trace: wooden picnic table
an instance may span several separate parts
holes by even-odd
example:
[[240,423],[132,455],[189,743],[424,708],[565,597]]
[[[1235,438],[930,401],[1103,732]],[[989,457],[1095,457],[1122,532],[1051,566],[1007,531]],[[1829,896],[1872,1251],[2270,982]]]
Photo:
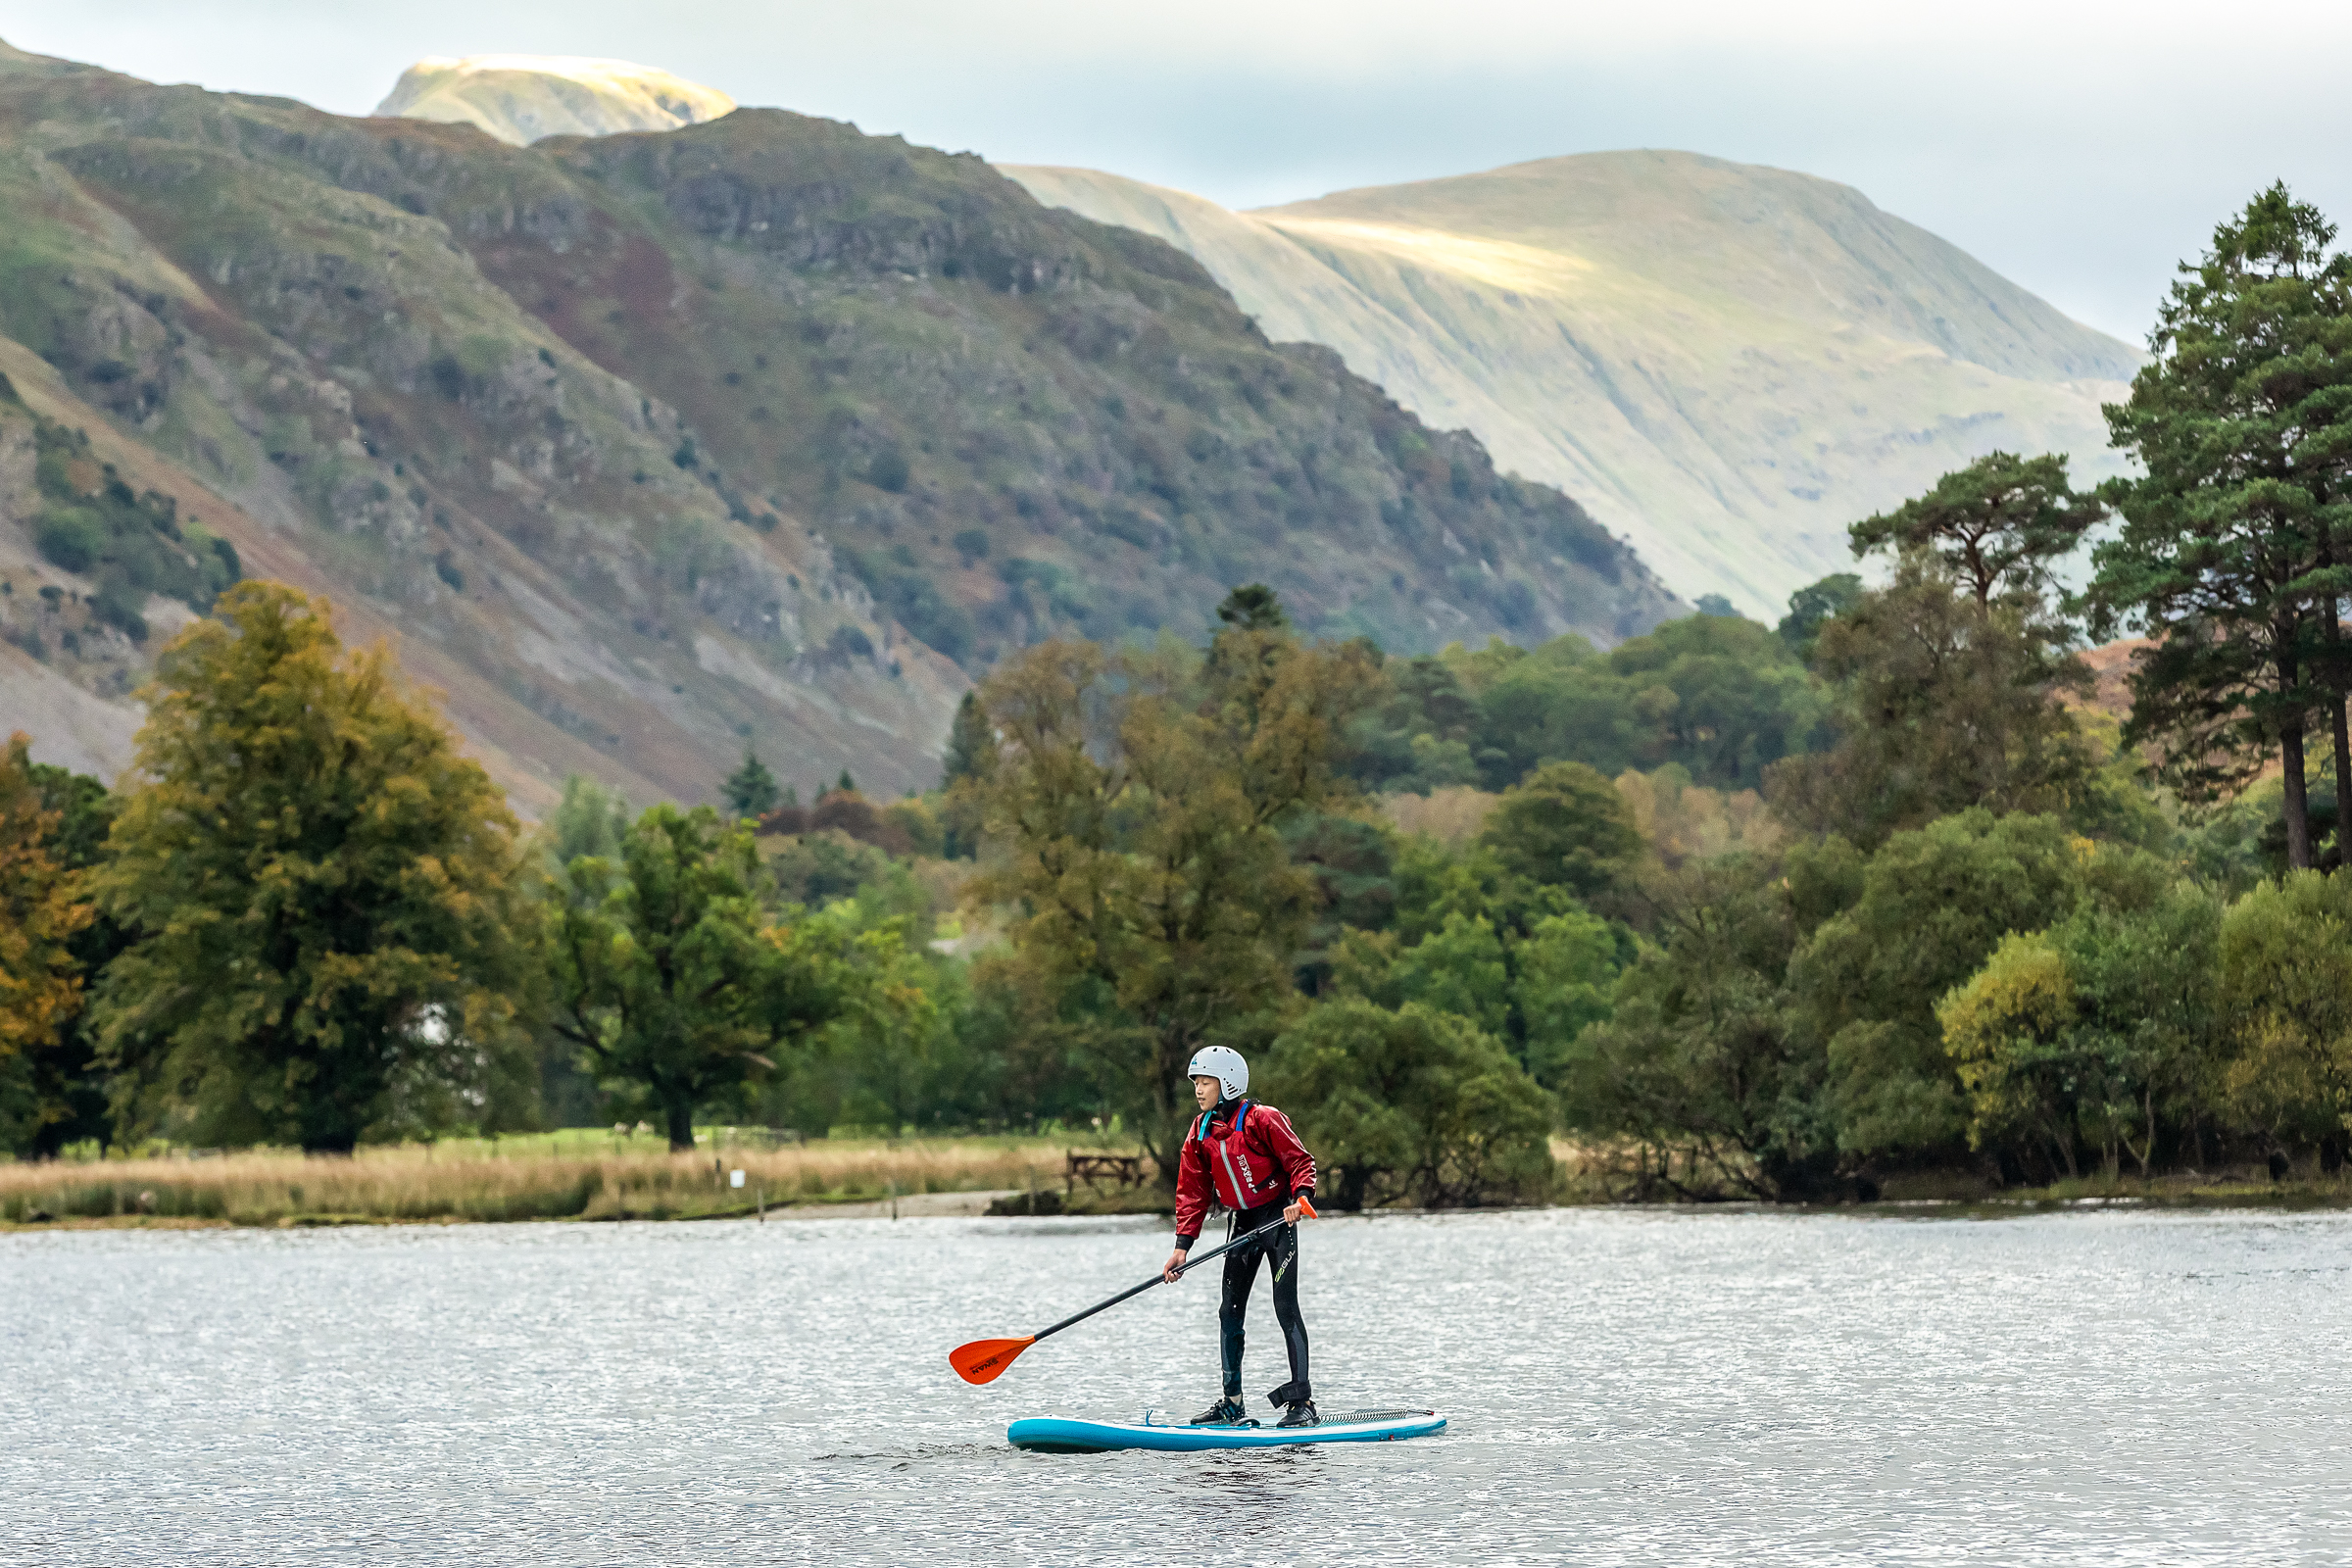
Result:
[[1134,1186],[1142,1184],[1145,1156],[1138,1154],[1118,1154],[1070,1151],[1067,1156],[1066,1186],[1072,1190],[1080,1180],[1095,1188],[1102,1179],[1109,1178],[1120,1186]]

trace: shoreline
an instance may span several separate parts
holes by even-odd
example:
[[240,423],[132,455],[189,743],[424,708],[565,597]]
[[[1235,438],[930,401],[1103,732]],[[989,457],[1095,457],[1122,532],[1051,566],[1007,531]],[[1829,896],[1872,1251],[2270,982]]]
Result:
[[[2297,1213],[2352,1209],[2352,1184],[2339,1179],[2286,1181],[2212,1179],[2164,1190],[2081,1193],[2044,1189],[1971,1197],[1900,1199],[1870,1202],[1775,1204],[1752,1200],[1615,1201],[1588,1200],[1510,1207],[1450,1209],[1376,1208],[1332,1218],[1396,1219],[1460,1214],[1576,1210],[1642,1211],[1688,1215],[1752,1213],[1863,1219],[1991,1220],[2116,1211]],[[262,1216],[58,1213],[45,1218],[0,1216],[0,1235],[67,1231],[288,1230],[411,1225],[741,1221],[762,1218],[759,1200],[679,1208],[657,1204],[635,1211],[620,1203],[596,1213],[535,1214],[401,1213],[315,1210]],[[766,1222],[989,1217],[990,1204],[1053,1190],[1043,1187],[939,1190],[889,1195],[850,1194],[764,1205]],[[1004,1215],[1028,1222],[1166,1214],[1166,1203],[1147,1189],[1097,1196],[1084,1193],[1054,1214]]]

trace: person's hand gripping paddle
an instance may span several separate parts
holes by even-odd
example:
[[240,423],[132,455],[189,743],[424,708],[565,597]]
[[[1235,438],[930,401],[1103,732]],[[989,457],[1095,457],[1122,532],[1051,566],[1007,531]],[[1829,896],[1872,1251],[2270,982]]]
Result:
[[[956,1374],[971,1385],[986,1385],[1001,1375],[1021,1353],[1040,1341],[1248,1243],[1264,1241],[1265,1227],[1258,1227],[1192,1258],[1169,1274],[1160,1274],[1028,1336],[974,1341],[952,1349],[949,1359]],[[1301,1218],[1319,1217],[1311,1202],[1302,1197],[1296,1200]],[[1285,1222],[1295,1235],[1282,1239],[1288,1248],[1296,1249],[1295,1223]]]

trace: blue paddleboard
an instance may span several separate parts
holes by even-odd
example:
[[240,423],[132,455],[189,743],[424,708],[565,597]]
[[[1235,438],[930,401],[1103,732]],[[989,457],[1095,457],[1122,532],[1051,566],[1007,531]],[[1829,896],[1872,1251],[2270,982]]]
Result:
[[1433,1434],[1446,1428],[1446,1418],[1431,1410],[1388,1410],[1340,1413],[1315,1426],[1282,1429],[1250,1423],[1229,1426],[1187,1426],[1149,1421],[1141,1423],[1101,1422],[1053,1417],[1024,1419],[1010,1424],[1007,1436],[1014,1447],[1047,1452],[1098,1452],[1139,1449],[1184,1452],[1233,1448],[1284,1447],[1307,1444],[1356,1442],[1391,1442]]

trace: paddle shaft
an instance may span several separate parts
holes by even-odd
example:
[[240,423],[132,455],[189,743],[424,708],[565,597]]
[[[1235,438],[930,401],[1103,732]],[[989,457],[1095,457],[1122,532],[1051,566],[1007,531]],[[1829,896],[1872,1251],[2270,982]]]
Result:
[[[1166,1281],[1163,1273],[1150,1279],[1037,1332],[1032,1340],[1041,1340],[1084,1320]],[[1176,1272],[1180,1275],[1248,1242],[1258,1240],[1269,1227],[1259,1226],[1187,1261]]]

